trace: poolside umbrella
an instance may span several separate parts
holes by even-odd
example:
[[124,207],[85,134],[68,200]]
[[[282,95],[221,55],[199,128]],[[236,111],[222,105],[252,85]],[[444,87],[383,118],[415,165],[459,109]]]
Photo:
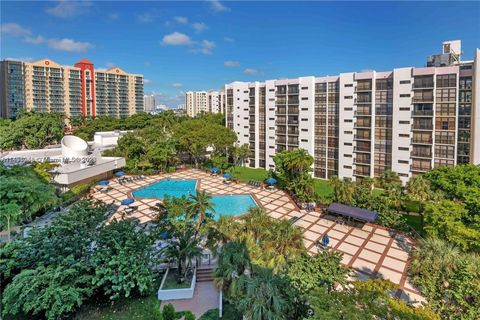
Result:
[[121,205],[129,205],[135,202],[136,201],[132,198],[125,198],[127,199],[123,199],[121,202]]
[[266,178],[266,183],[270,184],[271,185],[272,185],[278,182],[277,181],[277,180],[271,177],[267,179]]
[[328,246],[329,242],[330,242],[329,237],[327,233],[326,232],[323,236],[321,242],[322,240],[322,245],[327,246]]
[[121,177],[125,175],[126,174],[122,171],[119,171],[114,174],[116,177]]
[[106,186],[110,183],[109,182],[108,180],[102,180],[98,182],[98,185],[105,186]]
[[231,179],[232,177],[232,175],[231,174],[227,172],[228,173],[225,173],[223,177],[226,179]]
[[215,167],[212,167],[210,171],[212,172],[210,173],[217,173],[219,169]]

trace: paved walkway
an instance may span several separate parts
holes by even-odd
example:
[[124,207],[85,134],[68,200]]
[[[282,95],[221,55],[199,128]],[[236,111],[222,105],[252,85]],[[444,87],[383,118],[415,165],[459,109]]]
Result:
[[197,318],[204,314],[207,311],[211,309],[215,309],[219,308],[219,293],[215,287],[214,288],[213,282],[197,282],[194,293],[192,299],[170,300],[162,301],[161,306],[162,311],[164,305],[171,304],[174,306],[176,311],[185,311],[190,310]]
[[[372,224],[367,224],[360,226],[354,226],[338,224],[330,216],[315,212],[308,213],[304,210],[300,210],[285,192],[278,190],[263,190],[249,186],[243,183],[226,185],[222,183],[223,178],[219,176],[213,177],[209,173],[193,169],[157,176],[150,176],[143,180],[121,185],[117,183],[116,179],[111,181],[110,186],[113,190],[105,193],[98,192],[93,194],[94,198],[105,202],[120,205],[120,201],[130,196],[132,191],[162,179],[195,179],[199,181],[198,188],[214,195],[237,194],[251,194],[259,205],[265,208],[269,215],[278,219],[289,219],[293,217],[301,217],[295,224],[304,229],[304,243],[309,253],[314,254],[316,250],[315,242],[320,239],[326,231],[330,238],[330,246],[335,250],[341,251],[344,255],[342,263],[354,269],[356,278],[360,279],[375,278],[385,278],[400,286],[396,296],[412,302],[424,301],[418,291],[411,284],[407,276],[409,261],[409,254],[414,245],[413,240],[401,234],[397,234],[383,227]],[[135,204],[139,209],[129,216],[137,219],[142,223],[150,221],[154,216],[154,212],[149,208],[160,200],[156,199],[137,199]],[[120,218],[122,213],[118,212],[113,217]]]

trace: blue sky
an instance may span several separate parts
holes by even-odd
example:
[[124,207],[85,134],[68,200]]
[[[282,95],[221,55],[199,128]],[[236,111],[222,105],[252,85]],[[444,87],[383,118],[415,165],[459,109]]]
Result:
[[182,91],[215,89],[231,81],[251,81],[312,75],[318,76],[370,69],[381,71],[403,66],[424,66],[427,55],[440,52],[442,40],[462,39],[464,59],[472,58],[475,47],[480,47],[480,2],[267,2],[199,1],[191,2],[131,1],[115,2],[97,1],[71,2],[61,1],[9,2],[1,1],[1,59],[9,58],[35,60],[48,57],[62,64],[71,65],[81,58],[89,58],[98,69],[117,65],[128,72],[144,74],[146,81],[145,91],[159,94],[162,102],[174,107],[183,100]]

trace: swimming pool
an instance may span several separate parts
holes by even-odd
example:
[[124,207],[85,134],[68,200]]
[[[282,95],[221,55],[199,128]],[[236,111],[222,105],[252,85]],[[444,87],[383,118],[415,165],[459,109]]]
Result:
[[144,188],[135,191],[131,194],[135,197],[144,198],[157,198],[162,199],[166,196],[177,197],[179,198],[183,196],[187,197],[191,194],[195,194],[197,180],[178,180],[164,179],[149,185]]
[[[132,193],[133,197],[146,198],[155,198],[162,199],[166,196],[179,197],[192,195],[196,194],[196,190],[197,180],[184,180],[164,179],[149,185]],[[218,219],[221,215],[230,216],[236,216],[244,214],[252,207],[257,207],[257,204],[251,195],[213,195],[212,200],[215,211],[215,219]]]
[[222,195],[220,196],[212,196],[212,200],[214,205],[215,213],[215,219],[218,219],[221,215],[230,216],[237,216],[245,214],[248,210],[257,206],[255,201],[251,195]]

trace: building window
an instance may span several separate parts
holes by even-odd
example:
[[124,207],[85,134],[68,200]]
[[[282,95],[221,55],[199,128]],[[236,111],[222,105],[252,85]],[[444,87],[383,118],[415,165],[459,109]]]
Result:
[[353,87],[353,84],[344,84],[344,87]]
[[402,80],[401,79],[400,84],[409,84],[412,82],[409,80]]
[[344,96],[344,99],[353,99],[353,96]]
[[401,164],[409,164],[409,161],[405,160],[398,160],[398,163]]
[[400,94],[401,99],[402,98],[405,98],[410,97],[410,94]]
[[399,124],[410,124],[410,121],[399,121]]
[[399,107],[400,111],[410,111],[410,108],[408,107],[400,107],[400,109]]
[[409,151],[409,148],[405,147],[399,147],[398,150],[403,151]]
[[344,122],[349,123],[350,123],[354,120],[350,119],[344,119]]

